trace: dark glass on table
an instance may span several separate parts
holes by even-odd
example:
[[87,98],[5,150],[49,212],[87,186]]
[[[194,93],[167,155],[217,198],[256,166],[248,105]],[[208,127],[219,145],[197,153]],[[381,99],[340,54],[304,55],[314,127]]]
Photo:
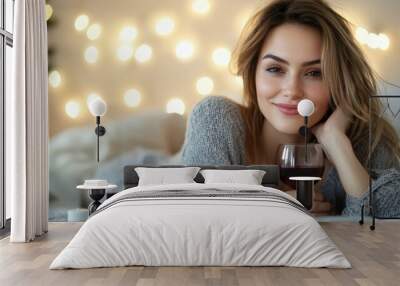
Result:
[[[280,169],[280,177],[283,182],[288,185],[295,189],[296,185],[294,181],[289,180],[290,177],[298,176],[315,177],[322,177],[324,169],[324,155],[322,147],[320,144],[308,144],[307,147],[303,144],[283,144],[279,146],[277,155],[278,157],[277,161]],[[307,150],[307,157],[306,154],[306,148]]]
[[278,156],[277,160],[280,171],[280,180],[284,183],[297,191],[297,198],[307,209],[311,209],[312,205],[312,198],[313,184],[317,182],[312,180],[308,181],[296,181],[288,179],[291,177],[318,177],[322,178],[324,170],[324,155],[322,147],[320,144],[307,144],[307,148],[305,144],[284,144],[279,146],[277,156]]

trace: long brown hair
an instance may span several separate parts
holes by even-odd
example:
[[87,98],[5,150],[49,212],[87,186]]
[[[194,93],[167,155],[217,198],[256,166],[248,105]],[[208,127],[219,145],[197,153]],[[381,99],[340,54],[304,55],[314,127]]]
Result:
[[[393,127],[381,116],[382,104],[379,100],[371,100],[371,106],[369,106],[369,96],[377,94],[377,85],[374,73],[366,60],[351,31],[350,24],[347,20],[337,13],[322,0],[277,0],[259,10],[247,23],[241,34],[238,45],[234,51],[232,65],[235,73],[243,78],[244,100],[245,105],[242,109],[242,114],[247,128],[246,141],[246,155],[248,163],[255,162],[258,153],[264,117],[258,105],[256,92],[255,77],[259,54],[265,39],[274,28],[286,23],[294,23],[313,27],[320,32],[322,39],[322,56],[321,60],[323,79],[328,85],[331,96],[331,101],[334,106],[339,106],[347,113],[352,115],[353,119],[347,134],[354,146],[358,144],[365,144],[365,140],[368,136],[370,113],[373,124],[372,129],[373,138],[371,155],[381,139],[399,160],[400,156],[400,149],[398,136]],[[363,154],[364,160],[362,161],[365,167],[370,157],[369,153]]]

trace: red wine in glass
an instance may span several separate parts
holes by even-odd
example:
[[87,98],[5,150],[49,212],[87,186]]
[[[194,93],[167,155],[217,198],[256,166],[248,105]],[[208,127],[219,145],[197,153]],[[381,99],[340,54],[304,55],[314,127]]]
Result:
[[307,149],[304,144],[284,144],[279,146],[278,153],[278,162],[280,170],[280,180],[294,189],[296,188],[296,182],[288,179],[291,177],[322,177],[324,169],[324,156],[322,146],[319,144],[308,144]]

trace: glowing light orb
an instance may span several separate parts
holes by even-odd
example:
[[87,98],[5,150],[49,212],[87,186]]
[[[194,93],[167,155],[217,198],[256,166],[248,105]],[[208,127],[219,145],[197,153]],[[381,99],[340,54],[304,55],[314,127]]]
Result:
[[381,33],[378,35],[380,39],[380,48],[383,50],[387,50],[389,48],[390,44],[390,40],[388,36],[384,34]]
[[166,109],[167,113],[176,113],[182,115],[184,114],[185,110],[185,105],[183,101],[181,99],[177,98],[174,98],[169,100],[166,106]]
[[87,48],[84,53],[84,57],[86,62],[92,64],[96,63],[98,59],[98,49],[96,47],[92,46],[91,46]]
[[152,57],[152,49],[149,45],[145,44],[142,44],[142,45],[138,47],[135,53],[135,59],[139,62],[141,63],[149,61]]
[[49,77],[49,84],[54,88],[55,88],[59,87],[62,81],[62,79],[60,74],[57,70],[53,70],[55,71],[50,72]]
[[205,14],[209,12],[210,8],[210,4],[208,0],[193,0],[192,3],[192,9],[195,13],[200,14]]
[[75,21],[74,24],[75,29],[78,31],[82,31],[86,29],[89,24],[89,17],[87,15],[83,14],[79,16],[78,16]]
[[214,84],[213,80],[209,77],[205,76],[198,79],[196,83],[196,88],[197,92],[201,95],[210,95],[214,88]]
[[46,17],[46,21],[47,21],[52,17],[53,13],[53,9],[51,5],[50,4],[46,4],[45,7]]
[[119,36],[120,41],[125,42],[132,42],[135,38],[136,40],[137,34],[138,36],[138,31],[136,27],[132,26],[126,26],[120,31]]
[[183,40],[184,41],[180,41],[176,46],[175,53],[177,58],[183,60],[187,60],[193,57],[194,51],[194,46],[192,42],[191,41]]
[[212,54],[212,59],[214,63],[218,66],[226,66],[229,64],[231,57],[231,53],[228,49],[224,48],[218,48],[214,50]]
[[124,94],[124,100],[125,104],[129,107],[136,107],[140,105],[141,99],[141,93],[136,89],[128,89]]
[[118,59],[122,61],[126,61],[133,57],[133,51],[133,47],[132,47],[128,45],[122,45],[124,46],[120,46],[117,50],[117,55]]
[[80,113],[80,105],[77,101],[71,100],[65,104],[65,111],[66,113],[69,117],[74,119],[78,117]]
[[168,17],[165,17],[158,20],[157,21],[155,26],[155,30],[158,35],[162,36],[166,36],[170,35],[173,31],[175,27],[175,23],[172,18]]
[[95,40],[99,38],[101,34],[102,30],[102,29],[100,25],[96,23],[96,24],[91,24],[87,30],[87,35],[88,39],[93,40]]

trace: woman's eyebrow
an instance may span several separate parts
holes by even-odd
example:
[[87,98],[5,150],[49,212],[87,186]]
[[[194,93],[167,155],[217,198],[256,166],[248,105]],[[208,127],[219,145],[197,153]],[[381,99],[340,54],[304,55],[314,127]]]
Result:
[[[262,59],[266,59],[269,58],[273,59],[277,61],[288,65],[289,63],[288,61],[277,56],[272,54],[267,54],[263,56]],[[315,60],[309,61],[303,63],[302,66],[308,66],[316,64],[320,64],[321,62],[320,58]]]

